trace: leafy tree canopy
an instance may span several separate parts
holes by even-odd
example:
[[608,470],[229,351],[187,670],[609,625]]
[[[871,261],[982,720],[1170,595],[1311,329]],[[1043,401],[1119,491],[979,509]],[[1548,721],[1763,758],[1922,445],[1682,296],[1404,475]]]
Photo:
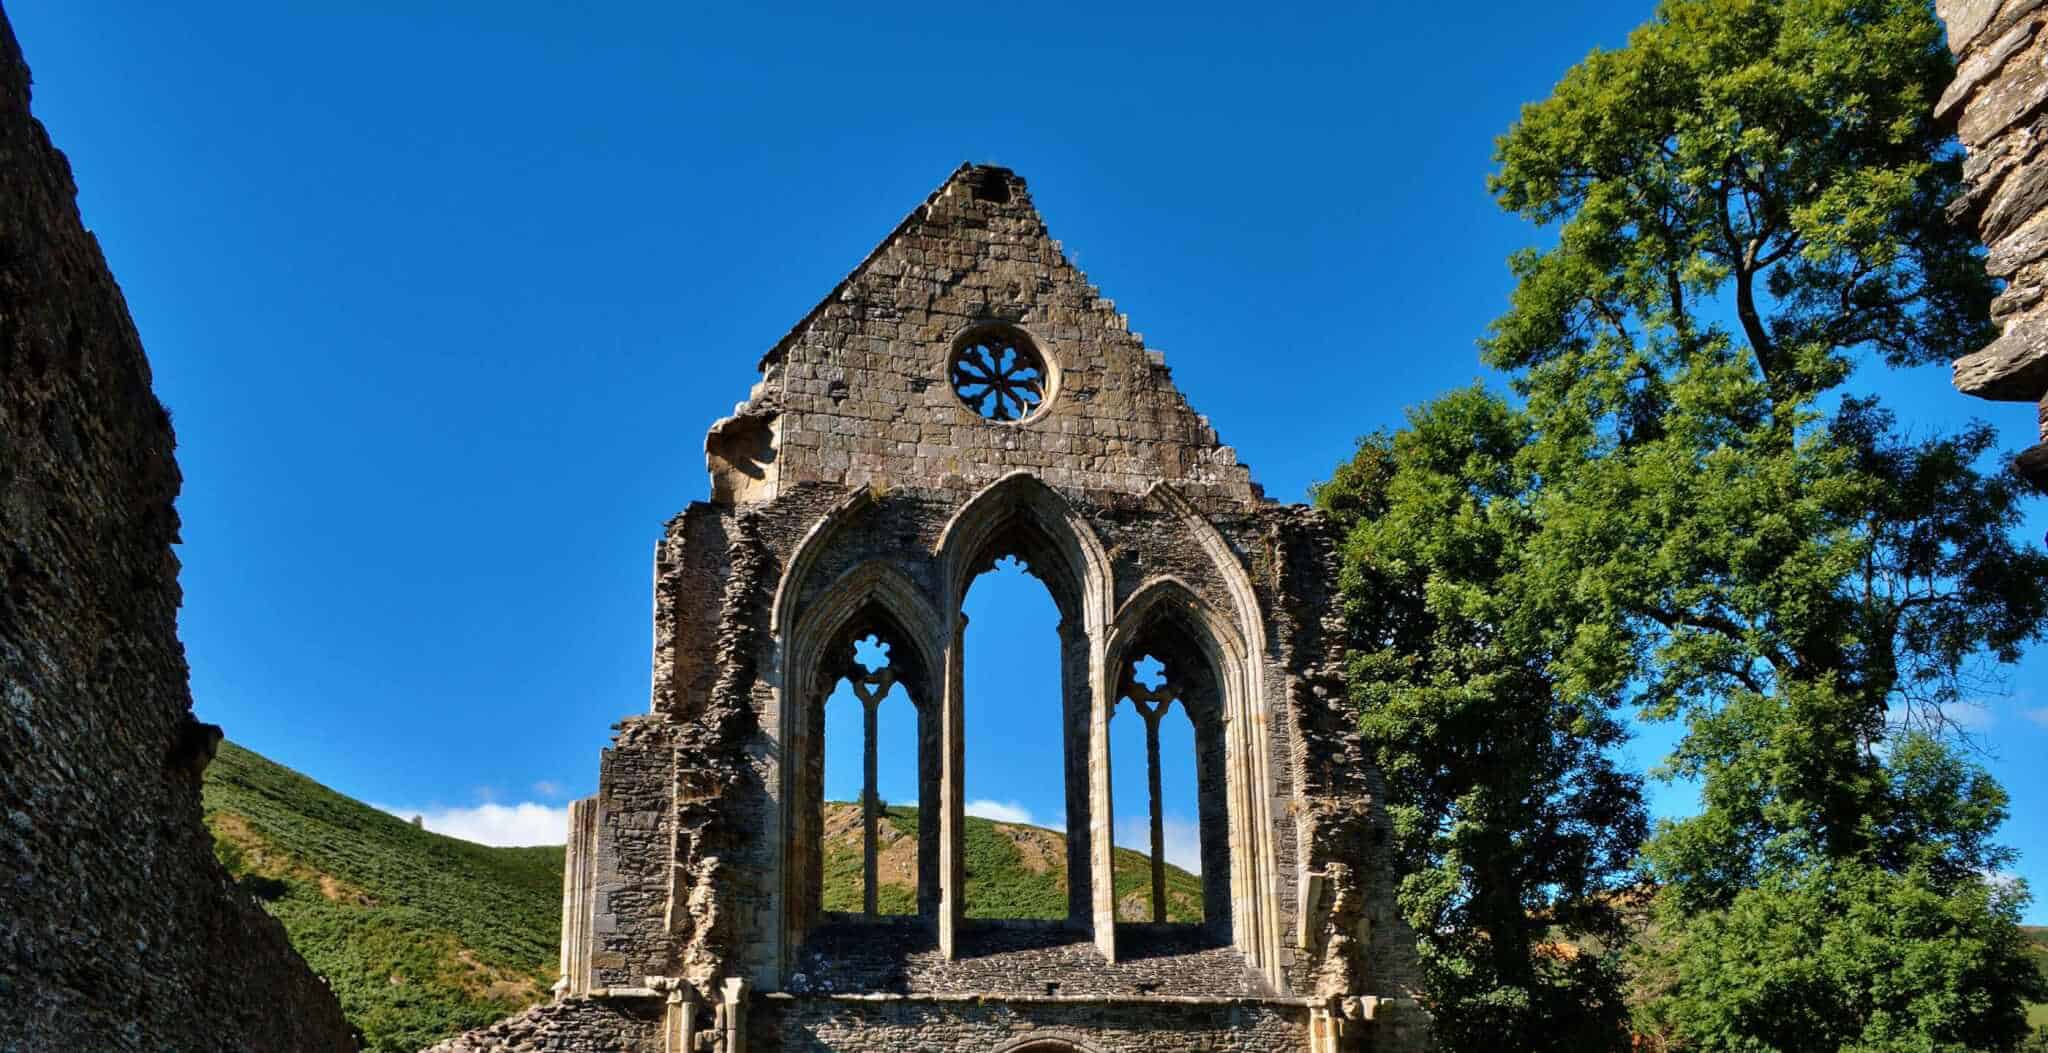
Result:
[[[1599,911],[1575,919],[1560,904],[1613,888],[1632,788],[1606,767],[1621,706],[1685,728],[1662,771],[1700,786],[1700,814],[1659,828],[1642,859],[1658,890],[1655,932],[1638,961],[1639,1022],[1682,1048],[1743,1050],[2012,1048],[2023,1028],[2019,1005],[2041,987],[2012,934],[2024,889],[1992,882],[2004,793],[1941,738],[1949,712],[2041,634],[2048,615],[2048,556],[2013,539],[2026,486],[1993,460],[1990,431],[1910,437],[1884,407],[1846,388],[1858,367],[1940,362],[1982,345],[1992,334],[1980,246],[1942,214],[1959,185],[1960,157],[1929,111],[1954,71],[1926,0],[1666,0],[1623,49],[1589,55],[1500,139],[1492,188],[1502,206],[1555,229],[1555,245],[1514,255],[1515,293],[1481,345],[1486,361],[1510,375],[1519,403],[1462,391],[1416,413],[1399,435],[1371,437],[1318,498],[1352,528],[1347,571],[1363,728],[1390,771],[1400,845],[1415,873],[1400,894],[1435,974],[1450,979],[1438,1011],[1454,1048],[1537,1040],[1457,1033],[1460,1007],[1540,1001],[1543,942],[1510,930],[1508,906],[1597,935]],[[1550,983],[1595,1019],[1610,1005],[1605,982]],[[1935,986],[1947,1000],[1898,997],[1906,980]],[[1575,827],[1600,816],[1614,837]]]
[[1615,901],[1634,882],[1633,860],[1646,825],[1637,778],[1618,769],[1608,751],[1625,738],[1610,699],[1560,700],[1549,665],[1573,627],[1525,595],[1542,571],[1524,565],[1530,539],[1540,528],[1529,500],[1540,484],[1521,456],[1530,438],[1526,418],[1498,398],[1474,388],[1452,394],[1416,412],[1400,434],[1371,436],[1316,496],[1323,506],[1351,525],[1341,589],[1355,640],[1352,679],[1362,713],[1362,734],[1389,786],[1395,846],[1405,875],[1398,894],[1405,918],[1418,934],[1443,1040],[1455,1049],[1498,1047],[1500,1036],[1517,1036],[1517,1048],[1569,1050],[1625,1048],[1627,1011],[1617,949],[1627,937]]

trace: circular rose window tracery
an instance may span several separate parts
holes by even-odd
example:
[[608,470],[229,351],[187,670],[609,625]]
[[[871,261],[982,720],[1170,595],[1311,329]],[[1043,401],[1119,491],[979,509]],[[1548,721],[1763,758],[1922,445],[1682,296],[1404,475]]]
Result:
[[1008,327],[978,331],[961,341],[951,359],[948,376],[955,393],[969,409],[986,419],[1001,422],[1017,422],[1034,414],[1048,395],[1049,372],[1044,358],[1026,335]]

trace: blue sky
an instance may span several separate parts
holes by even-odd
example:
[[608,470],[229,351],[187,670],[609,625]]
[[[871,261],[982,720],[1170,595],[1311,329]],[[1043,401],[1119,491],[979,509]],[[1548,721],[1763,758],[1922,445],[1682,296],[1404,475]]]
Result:
[[[16,0],[8,8],[36,76],[36,110],[75,166],[84,211],[126,292],[181,438],[185,637],[198,709],[235,739],[357,797],[427,814],[444,828],[505,839],[556,828],[563,799],[591,792],[610,723],[647,706],[651,550],[665,519],[705,494],[703,431],[746,394],[758,356],[962,159],[1006,164],[1025,176],[1054,233],[1175,369],[1176,380],[1278,499],[1299,500],[1370,429],[1398,424],[1405,407],[1483,375],[1472,341],[1505,304],[1507,253],[1540,237],[1486,197],[1492,138],[1594,45],[1618,45],[1651,5],[1560,0],[1539,18],[1503,17],[1484,5],[859,6],[824,9],[488,3],[178,5]],[[1053,710],[1051,604],[1029,578],[991,577],[971,595],[969,796],[1055,822],[1062,809]],[[2048,878],[2048,734],[2048,649],[2038,650],[1975,717],[1987,761],[2015,797],[2008,834],[2037,888]],[[1916,429],[1989,418],[2015,450],[2031,441],[2031,407],[1979,403],[1953,393],[1941,369],[1866,377]],[[1142,736],[1123,718],[1115,754],[1120,817],[1143,817]],[[884,711],[884,795],[910,800],[908,710]],[[1180,822],[1193,819],[1183,747],[1169,734],[1168,799]],[[831,792],[857,790],[857,732],[833,738]],[[1683,788],[1659,792],[1660,810],[1684,808]]]

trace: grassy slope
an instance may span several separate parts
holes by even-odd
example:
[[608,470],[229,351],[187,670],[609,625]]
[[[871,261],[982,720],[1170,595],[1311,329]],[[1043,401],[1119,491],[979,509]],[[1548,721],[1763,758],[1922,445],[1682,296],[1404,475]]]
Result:
[[364,1031],[370,1051],[415,1051],[454,1033],[498,1019],[544,997],[555,979],[563,848],[492,848],[434,834],[333,791],[244,749],[225,743],[206,775],[204,800],[218,855],[236,877],[283,922],[300,953],[331,983],[351,1021]]
[[[229,742],[206,773],[205,808],[219,856],[232,874],[282,921],[301,954],[329,981],[371,1051],[411,1051],[501,1018],[545,997],[556,976],[562,847],[493,848],[435,834],[340,794]],[[968,872],[967,909],[972,917],[1061,918],[1066,914],[1066,884],[1062,866],[1032,865],[1028,858],[1065,860],[1064,836],[1054,831],[970,817],[965,831]],[[826,908],[859,911],[862,869],[857,822],[852,833],[826,844]],[[1149,869],[1143,853],[1116,851],[1116,884],[1122,917],[1149,919]],[[1169,918],[1197,922],[1201,916],[1200,877],[1167,867]],[[884,913],[915,912],[915,880],[885,883],[878,892]],[[918,814],[914,808],[890,807],[887,821],[914,842]]]
[[[284,923],[298,949],[335,988],[351,1021],[364,1030],[370,1051],[410,1051],[499,1018],[543,997],[555,978],[562,847],[492,848],[426,832],[226,742],[207,772],[205,802],[218,853],[231,872]],[[1024,846],[1036,842],[1052,860],[1064,859],[1064,838],[1056,832],[969,817],[966,830],[970,917],[1058,918],[1065,916],[1065,881],[1060,869],[1028,866]],[[826,844],[826,908],[860,910],[861,863],[857,833]],[[1149,875],[1145,855],[1120,848],[1115,855],[1120,915],[1133,921],[1148,918]],[[1200,920],[1200,877],[1168,866],[1169,917],[1176,921]],[[915,884],[893,881],[879,889],[884,913],[915,912]],[[915,838],[917,810],[891,806],[887,821],[904,835]],[[2037,962],[2048,972],[2048,927],[2032,927]],[[2029,1015],[2033,1026],[2048,1028],[2048,1005],[2036,1005]],[[852,804],[828,803],[827,809],[852,809]]]
[[[969,918],[1061,919],[1067,916],[1067,891],[1063,863],[1046,869],[1027,865],[1026,844],[1043,844],[1052,859],[1065,860],[1065,838],[1060,832],[969,816],[964,831],[967,874],[966,909]],[[856,912],[862,908],[862,858],[858,834],[825,844],[824,902],[826,910]],[[1121,919],[1149,921],[1149,866],[1147,854],[1120,848],[1115,851],[1115,882]],[[1168,919],[1179,923],[1202,920],[1201,878],[1169,864],[1166,870]],[[883,882],[878,889],[878,910],[890,914],[916,913],[914,880],[907,882]],[[891,805],[886,810],[887,821],[908,837],[916,837],[917,808]],[[827,812],[857,808],[852,802],[827,802]]]

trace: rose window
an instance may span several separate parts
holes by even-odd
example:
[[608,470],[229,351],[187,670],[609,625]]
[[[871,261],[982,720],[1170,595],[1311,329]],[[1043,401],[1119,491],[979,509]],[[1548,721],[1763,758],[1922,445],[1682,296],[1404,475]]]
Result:
[[1001,422],[1019,421],[1031,415],[1045,398],[1048,385],[1048,372],[1045,361],[1026,335],[1013,330],[1005,329],[978,333],[965,340],[954,353],[949,370],[952,388],[963,403],[983,418]]

